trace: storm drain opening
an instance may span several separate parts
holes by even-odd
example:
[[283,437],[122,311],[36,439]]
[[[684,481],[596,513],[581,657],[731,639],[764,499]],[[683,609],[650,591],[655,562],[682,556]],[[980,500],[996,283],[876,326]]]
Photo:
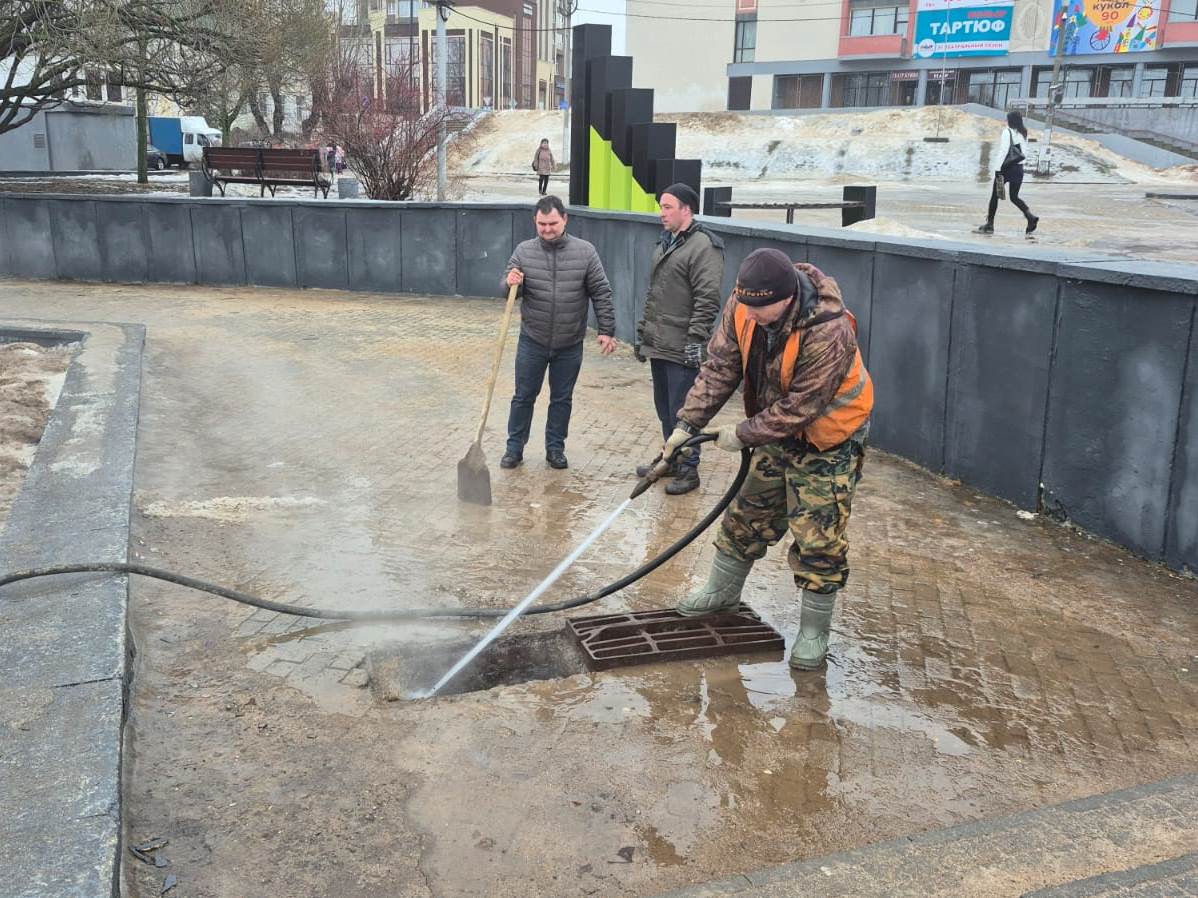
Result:
[[[497,639],[437,693],[443,696],[488,690],[495,687],[567,677],[588,671],[585,660],[566,629],[557,631],[506,635]],[[372,691],[377,699],[384,701],[409,701],[424,696],[448,670],[476,645],[477,640],[457,640],[433,645],[399,644],[373,651],[367,658],[367,670]]]

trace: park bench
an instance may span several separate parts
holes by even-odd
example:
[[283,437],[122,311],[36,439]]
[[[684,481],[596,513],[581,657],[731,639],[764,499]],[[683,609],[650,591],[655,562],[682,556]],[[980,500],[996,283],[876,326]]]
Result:
[[730,217],[733,209],[777,209],[786,211],[786,224],[793,224],[795,209],[831,209],[838,208],[842,210],[842,228],[875,217],[876,203],[876,186],[844,186],[843,199],[839,201],[748,202],[732,202],[732,187],[705,188],[703,206],[704,214],[711,216]]
[[322,157],[319,149],[285,149],[240,147],[236,148],[204,147],[202,164],[204,176],[225,195],[225,185],[232,183],[256,184],[260,186],[260,195],[264,196],[268,188],[274,196],[278,186],[313,187],[315,197],[319,191],[327,198],[332,178],[322,170]]

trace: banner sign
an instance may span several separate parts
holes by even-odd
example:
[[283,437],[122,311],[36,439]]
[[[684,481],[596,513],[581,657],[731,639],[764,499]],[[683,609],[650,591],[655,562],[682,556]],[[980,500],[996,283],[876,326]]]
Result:
[[1065,12],[1065,55],[1102,54],[1114,54],[1154,50],[1158,48],[1161,0],[1055,0],[1049,54],[1056,55],[1062,8]]
[[987,56],[1006,55],[1009,51],[1009,45],[1014,6],[1012,0],[918,0],[915,39],[915,55],[921,58]]

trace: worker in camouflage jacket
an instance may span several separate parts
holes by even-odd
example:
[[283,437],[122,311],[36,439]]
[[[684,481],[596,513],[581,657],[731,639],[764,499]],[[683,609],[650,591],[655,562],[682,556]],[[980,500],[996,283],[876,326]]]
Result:
[[[666,439],[672,431],[681,405],[695,380],[720,307],[720,292],[724,269],[724,245],[721,239],[694,219],[699,210],[699,196],[690,186],[679,182],[662,191],[659,202],[663,231],[653,254],[644,314],[637,327],[636,358],[650,362],[656,412]],[[699,486],[697,450],[673,466],[673,479],[665,488],[669,495],[685,494]],[[637,469],[638,476],[646,476],[649,465]]]
[[[726,513],[715,543],[717,551],[708,582],[679,606],[679,612],[692,617],[736,609],[751,565],[790,531],[794,541],[787,558],[801,596],[800,629],[789,659],[791,667],[810,671],[824,665],[836,592],[845,586],[849,574],[847,528],[854,491],[861,474],[873,398],[873,386],[858,349],[855,320],[844,306],[837,283],[812,265],[793,262],[778,249],[759,249],[748,255],[738,272],[735,290],[707,347],[708,356],[687,396],[662,453],[669,459],[683,442],[701,431],[717,434],[716,446],[731,451],[755,449],[749,477]],[[709,423],[743,382],[745,418],[737,423],[708,428]]]

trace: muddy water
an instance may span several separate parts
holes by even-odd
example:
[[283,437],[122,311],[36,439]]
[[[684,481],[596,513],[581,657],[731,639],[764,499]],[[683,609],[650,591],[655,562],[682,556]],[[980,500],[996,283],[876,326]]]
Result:
[[[647,895],[737,872],[1192,771],[1198,750],[1198,588],[1134,557],[871,452],[850,525],[852,576],[836,612],[829,669],[805,676],[752,657],[641,667],[413,703],[376,704],[358,666],[369,646],[403,638],[446,647],[483,628],[434,621],[402,627],[352,628],[267,616],[158,583],[133,582],[130,614],[139,656],[129,707],[125,808],[129,838],[170,837],[172,869],[190,894],[486,895]],[[6,306],[26,315],[52,307],[73,320],[144,321],[147,331],[133,548],[138,559],[282,600],[332,607],[511,606],[632,489],[632,467],[651,458],[660,440],[645,370],[626,353],[604,359],[589,345],[575,400],[567,471],[550,471],[540,458],[540,416],[522,468],[500,473],[502,412],[484,438],[496,500],[490,509],[456,503],[456,462],[472,442],[480,386],[467,361],[486,356],[503,303],[407,300],[288,291],[4,284]],[[700,491],[672,499],[655,490],[639,498],[545,600],[575,596],[615,579],[670,544],[713,504],[735,470],[730,455],[708,451]],[[704,580],[713,550],[707,536],[635,586],[579,614],[669,606]],[[789,637],[797,627],[796,593],[780,546],[748,578],[746,600]],[[154,870],[126,869],[130,896],[158,895],[163,882]],[[521,632],[560,626],[560,619],[520,621]],[[509,351],[495,406],[511,388]]]
[[63,385],[71,358],[77,348],[75,344],[49,347],[27,342],[0,343],[0,528],[4,524],[12,503],[19,490]]

